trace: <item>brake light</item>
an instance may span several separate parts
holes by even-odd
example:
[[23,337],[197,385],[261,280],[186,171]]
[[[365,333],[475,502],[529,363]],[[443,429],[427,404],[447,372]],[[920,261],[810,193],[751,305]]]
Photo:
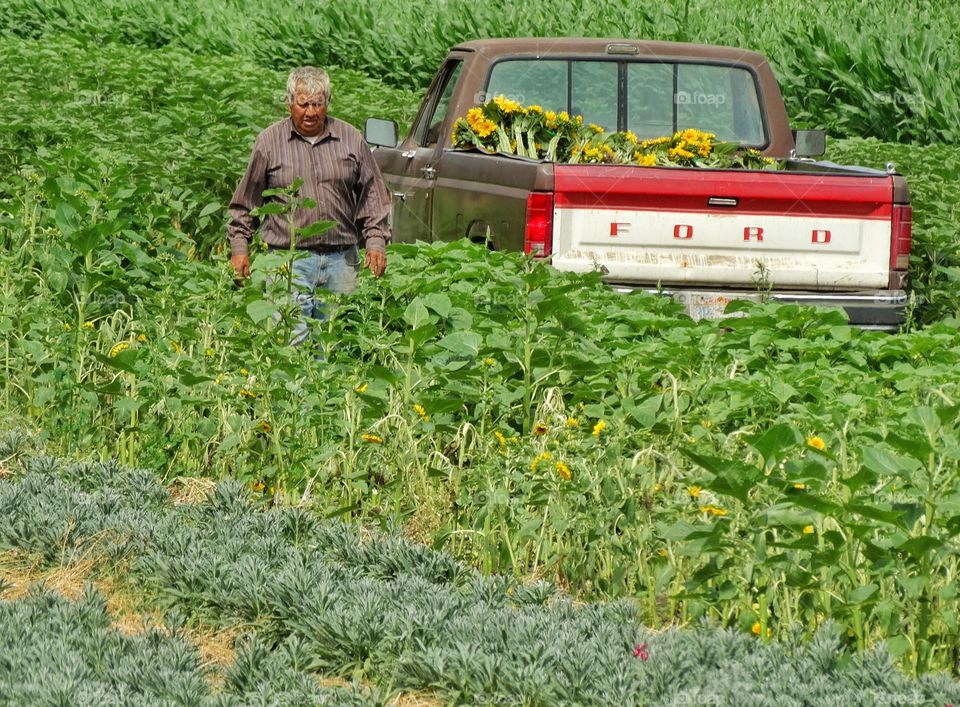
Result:
[[890,266],[891,270],[907,270],[909,265],[909,257],[911,248],[912,230],[912,207],[908,205],[899,205],[895,204],[893,208]]
[[553,220],[553,194],[546,192],[531,192],[528,196],[526,214],[525,239],[525,251],[528,255],[541,258],[550,257],[552,250]]

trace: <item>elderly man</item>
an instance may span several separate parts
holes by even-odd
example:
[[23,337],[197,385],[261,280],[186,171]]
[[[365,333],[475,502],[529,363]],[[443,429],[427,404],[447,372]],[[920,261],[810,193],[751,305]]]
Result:
[[[293,277],[297,300],[306,317],[323,319],[326,311],[314,294],[319,288],[340,295],[355,290],[359,265],[359,246],[365,246],[365,264],[374,276],[381,277],[386,267],[385,243],[389,240],[390,198],[369,148],[358,129],[327,114],[331,93],[329,76],[321,69],[305,66],[290,73],[285,90],[290,116],[264,129],[256,138],[248,167],[233,196],[227,233],[231,249],[231,264],[240,280],[250,277],[249,242],[259,225],[262,239],[271,248],[289,248],[291,236],[287,214],[265,215],[261,221],[250,212],[264,203],[263,190],[290,187],[298,177],[303,181],[299,196],[313,201],[316,205],[296,209],[292,226],[300,230],[319,221],[332,221],[335,225],[320,235],[304,238],[293,245],[305,253],[294,260]],[[305,319],[294,328],[293,344],[300,344],[307,338]]]

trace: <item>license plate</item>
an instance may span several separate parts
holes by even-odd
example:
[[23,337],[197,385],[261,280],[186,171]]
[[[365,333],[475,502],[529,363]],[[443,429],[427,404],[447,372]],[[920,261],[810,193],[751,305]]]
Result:
[[672,293],[673,297],[682,304],[686,313],[694,320],[709,319],[718,319],[728,316],[743,316],[739,313],[725,314],[725,310],[728,304],[735,299],[758,299],[758,297],[744,294],[733,295],[729,293],[686,291]]

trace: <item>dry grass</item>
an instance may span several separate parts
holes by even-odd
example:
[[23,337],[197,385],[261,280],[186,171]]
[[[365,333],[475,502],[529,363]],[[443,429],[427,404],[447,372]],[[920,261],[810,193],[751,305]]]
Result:
[[88,586],[93,586],[107,601],[107,610],[116,629],[128,636],[154,628],[163,628],[163,623],[157,610],[144,611],[141,601],[132,592],[125,590],[117,579],[97,574],[99,558],[89,553],[75,563],[52,568],[41,568],[39,557],[28,553],[11,551],[0,554],[0,579],[4,585],[0,600],[12,601],[24,597],[33,586],[40,585],[72,601],[77,601],[82,597]]
[[82,596],[97,563],[95,558],[89,556],[74,564],[53,569],[41,570],[38,556],[18,551],[0,552],[0,578],[3,588],[0,599],[7,600],[16,600],[26,595],[32,586],[39,583],[71,600],[77,600]]
[[174,503],[177,504],[184,504],[201,503],[207,500],[208,496],[214,489],[216,484],[213,480],[209,479],[189,477],[177,477],[172,480],[168,486],[168,490]]
[[197,646],[201,660],[201,668],[206,671],[219,671],[233,664],[236,658],[235,643],[241,629],[237,625],[219,629],[196,629],[187,631],[187,637]]
[[[404,693],[402,692],[394,698],[386,703],[385,707],[440,707],[446,703],[431,694],[424,692],[416,692]],[[341,688],[350,688],[352,683],[342,678],[319,677],[318,682],[322,687]],[[361,685],[367,684],[361,681]]]
[[431,694],[425,693],[400,693],[395,699],[388,703],[387,707],[440,707],[446,703]]
[[[108,613],[116,630],[128,636],[155,630],[168,632],[159,610],[145,606],[144,599],[118,579],[98,574],[99,558],[89,554],[79,562],[54,568],[41,568],[40,556],[18,551],[0,552],[0,601],[15,601],[27,595],[33,587],[41,585],[71,601],[77,601],[83,596],[88,586],[93,586],[106,601]],[[222,629],[189,629],[183,635],[197,647],[200,658],[200,667],[207,674],[211,684],[216,685],[222,681],[222,669],[235,662],[235,640],[241,629],[234,627]]]

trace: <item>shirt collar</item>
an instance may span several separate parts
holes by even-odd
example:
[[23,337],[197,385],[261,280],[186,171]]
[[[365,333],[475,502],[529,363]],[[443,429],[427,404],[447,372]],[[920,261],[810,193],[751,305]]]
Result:
[[[342,136],[338,120],[328,115],[325,121],[324,131],[318,136],[319,138],[314,144],[330,139],[340,140]],[[292,118],[288,116],[287,121],[289,129],[289,141],[298,137],[308,142],[307,138],[298,132],[295,127]]]

